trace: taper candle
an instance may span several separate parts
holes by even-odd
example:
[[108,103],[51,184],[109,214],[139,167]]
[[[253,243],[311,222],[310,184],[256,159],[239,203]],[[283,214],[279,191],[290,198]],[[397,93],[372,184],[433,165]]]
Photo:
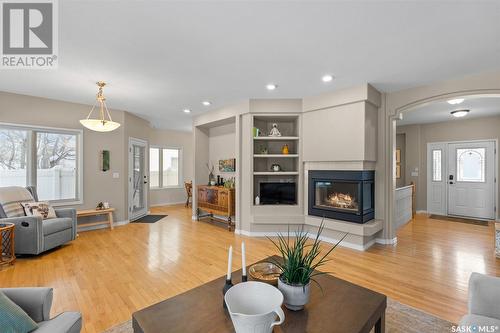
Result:
[[229,247],[228,262],[227,276],[226,280],[231,280],[232,261],[232,246]]
[[245,249],[245,245],[244,240],[241,244],[242,260],[242,275],[244,276],[248,275],[246,273],[246,258]]

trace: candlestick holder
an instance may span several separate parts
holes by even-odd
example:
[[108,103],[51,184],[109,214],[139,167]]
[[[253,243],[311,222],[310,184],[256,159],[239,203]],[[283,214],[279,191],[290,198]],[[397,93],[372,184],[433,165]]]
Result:
[[225,296],[226,292],[233,286],[232,281],[231,279],[226,279],[224,286],[222,290],[223,298],[223,305],[224,309],[227,309],[227,307],[224,296]]

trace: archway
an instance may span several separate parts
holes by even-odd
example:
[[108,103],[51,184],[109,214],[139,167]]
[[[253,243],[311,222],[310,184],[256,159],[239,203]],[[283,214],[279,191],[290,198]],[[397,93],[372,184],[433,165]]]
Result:
[[[429,88],[425,90],[439,92],[434,94],[429,93],[428,97],[422,97],[422,92],[423,88],[415,88],[413,93],[411,90],[404,92],[404,96],[393,96],[400,93],[387,94],[384,107],[385,115],[385,162],[386,168],[384,184],[387,214],[387,220],[384,231],[384,238],[388,244],[394,243],[397,241],[395,221],[395,199],[394,192],[396,188],[396,183],[394,153],[396,148],[396,121],[406,112],[413,111],[423,106],[439,101],[454,99],[454,98],[490,96],[495,97],[500,97],[500,88],[488,89],[460,89],[456,90],[437,87],[435,89]],[[494,79],[492,85],[500,87],[499,79]],[[474,79],[471,85],[479,85]],[[393,98],[392,104],[386,100]]]

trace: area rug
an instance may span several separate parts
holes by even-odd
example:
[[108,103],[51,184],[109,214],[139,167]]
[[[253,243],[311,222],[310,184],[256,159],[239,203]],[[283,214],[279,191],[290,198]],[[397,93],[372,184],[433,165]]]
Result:
[[154,223],[168,216],[169,215],[147,215],[143,217],[142,217],[137,220],[136,220],[131,223]]
[[[452,323],[421,311],[388,298],[388,301],[386,313],[386,333],[443,333],[452,332]],[[133,333],[132,324],[132,320],[128,321],[113,327],[105,331],[104,333]]]
[[432,215],[428,216],[432,219],[448,221],[463,223],[472,224],[476,225],[487,226],[489,225],[489,221],[480,220],[465,218],[454,217],[437,215],[432,214]]

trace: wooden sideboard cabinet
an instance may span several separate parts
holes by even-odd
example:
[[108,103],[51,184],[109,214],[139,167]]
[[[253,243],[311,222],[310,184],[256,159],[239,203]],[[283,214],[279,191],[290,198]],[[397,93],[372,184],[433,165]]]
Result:
[[[235,213],[235,188],[227,188],[220,186],[197,185],[197,220],[207,217],[215,220],[220,221],[228,224],[228,230],[231,231],[234,224],[232,217]],[[214,215],[224,216],[228,218],[227,220],[214,217]]]

